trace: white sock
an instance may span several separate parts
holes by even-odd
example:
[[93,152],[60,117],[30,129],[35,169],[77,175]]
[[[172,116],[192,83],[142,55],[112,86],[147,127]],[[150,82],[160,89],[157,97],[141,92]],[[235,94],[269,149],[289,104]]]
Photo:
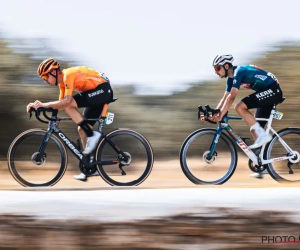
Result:
[[250,129],[254,131],[257,136],[262,136],[266,134],[265,130],[261,127],[259,123],[258,122],[256,123],[252,126],[251,127]]

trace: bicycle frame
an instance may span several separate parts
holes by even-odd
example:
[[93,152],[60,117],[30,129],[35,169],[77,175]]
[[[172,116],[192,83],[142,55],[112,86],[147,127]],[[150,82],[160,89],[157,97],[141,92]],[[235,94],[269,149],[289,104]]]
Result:
[[[45,150],[49,139],[52,133],[58,135],[58,136],[66,147],[74,154],[74,156],[88,168],[90,168],[94,166],[95,165],[112,165],[120,163],[121,159],[117,159],[109,161],[93,161],[93,157],[90,158],[84,155],[78,147],[60,130],[58,126],[60,121],[63,120],[71,120],[71,118],[69,117],[62,117],[57,119],[57,121],[50,120],[48,126],[47,132],[43,139],[43,140],[39,149],[40,154],[40,158],[44,153],[44,149]],[[101,132],[101,138],[104,138],[111,146],[116,152],[118,154],[118,158],[123,158],[126,162],[127,160],[127,156],[108,138],[107,137],[102,131],[104,120],[101,118],[98,119],[85,119],[88,120],[94,120],[99,122],[98,130]],[[56,117],[52,117],[53,120]]]
[[274,115],[277,111],[273,108],[269,118],[258,118],[255,120],[262,121],[267,121],[267,126],[266,131],[268,134],[271,130],[275,136],[277,136],[279,141],[283,146],[291,155],[289,156],[274,158],[267,160],[266,161],[263,157],[266,145],[263,145],[258,156],[252,151],[244,141],[231,127],[228,123],[228,120],[243,120],[243,118],[238,116],[230,116],[224,117],[224,121],[218,123],[217,133],[214,138],[210,147],[210,153],[207,157],[212,157],[216,147],[219,138],[223,130],[226,130],[229,135],[247,156],[251,159],[254,164],[259,165],[263,165],[271,163],[285,160],[293,158],[295,156],[292,150],[285,142],[276,132],[271,126]]

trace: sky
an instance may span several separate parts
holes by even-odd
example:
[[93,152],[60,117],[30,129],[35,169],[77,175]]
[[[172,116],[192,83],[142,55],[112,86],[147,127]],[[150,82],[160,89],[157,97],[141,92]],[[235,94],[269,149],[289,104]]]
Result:
[[273,45],[283,41],[300,41],[299,17],[300,1],[296,0],[253,0],[249,1],[235,0],[97,0],[53,0],[49,1],[39,0],[1,0],[0,17],[1,28],[9,37],[34,38],[47,38],[55,49],[74,56],[79,62],[104,73],[109,77],[112,85],[133,84],[137,85],[137,92],[143,94],[167,94],[188,88],[188,83],[218,79],[212,68],[212,61],[217,54],[232,54],[237,65],[249,63],[251,59],[260,56]]

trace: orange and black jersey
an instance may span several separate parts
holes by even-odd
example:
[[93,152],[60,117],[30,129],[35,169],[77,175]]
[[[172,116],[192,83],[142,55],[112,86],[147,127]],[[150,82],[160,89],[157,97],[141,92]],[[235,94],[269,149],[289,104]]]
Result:
[[63,83],[59,84],[60,93],[59,96],[59,100],[61,100],[66,96],[72,96],[73,91],[83,92],[85,91],[94,89],[99,85],[103,83],[109,82],[109,80],[104,74],[85,66],[78,66],[76,67],[72,67],[65,69],[62,71],[63,77]]

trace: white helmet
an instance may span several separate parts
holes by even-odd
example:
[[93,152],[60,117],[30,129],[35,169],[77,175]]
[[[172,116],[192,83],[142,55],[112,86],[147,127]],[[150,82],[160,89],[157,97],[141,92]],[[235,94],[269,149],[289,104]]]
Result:
[[229,55],[217,55],[213,61],[213,65],[212,66],[220,65],[222,66],[227,63],[233,64],[232,63],[234,59],[232,55],[228,54]]

